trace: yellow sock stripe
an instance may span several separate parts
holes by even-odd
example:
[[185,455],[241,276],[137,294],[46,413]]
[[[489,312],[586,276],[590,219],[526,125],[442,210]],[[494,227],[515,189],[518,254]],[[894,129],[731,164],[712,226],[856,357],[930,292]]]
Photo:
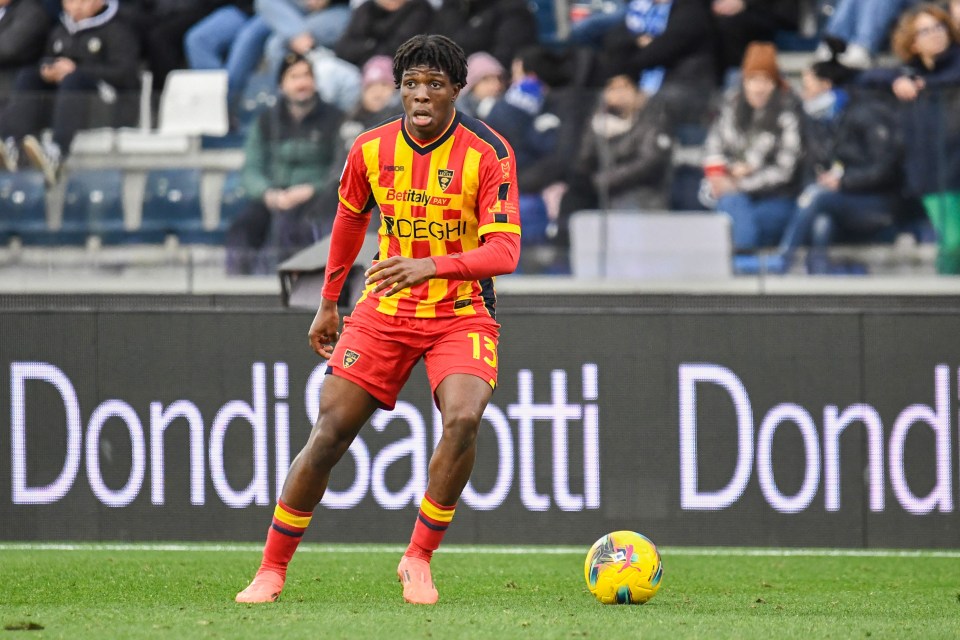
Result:
[[290,513],[285,510],[278,504],[275,508],[274,517],[278,520],[290,526],[298,528],[307,528],[311,520],[312,516],[297,516]]
[[452,521],[454,515],[455,509],[443,509],[439,508],[425,498],[421,502],[420,508],[427,517],[439,522],[448,522]]

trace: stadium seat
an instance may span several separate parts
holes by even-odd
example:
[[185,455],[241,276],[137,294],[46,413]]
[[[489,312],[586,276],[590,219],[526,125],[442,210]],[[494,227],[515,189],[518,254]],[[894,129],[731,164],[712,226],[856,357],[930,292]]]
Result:
[[265,73],[259,73],[250,77],[245,87],[238,106],[237,113],[238,120],[237,125],[239,132],[245,133],[256,119],[260,112],[276,103],[277,98],[276,93],[277,89],[275,78]]
[[221,70],[181,70],[173,70],[167,77],[161,98],[158,129],[161,134],[186,135],[225,135],[229,129],[229,123],[227,111],[227,73]]
[[21,171],[13,173],[0,173],[0,242],[6,243],[14,236],[18,237],[26,244],[43,243],[49,241],[50,237],[46,219],[46,203],[45,198],[46,190],[42,173],[38,171]]
[[57,242],[65,244],[83,244],[90,235],[99,236],[104,243],[111,243],[123,241],[126,235],[122,200],[122,171],[117,169],[70,171],[67,180],[61,228],[56,233]]
[[218,222],[217,231],[220,235],[221,241],[231,224],[240,214],[244,209],[249,201],[245,190],[242,184],[242,174],[239,170],[227,173],[223,189],[223,193],[221,202],[220,217]]
[[558,42],[558,29],[555,2],[555,0],[531,0],[529,4],[531,9],[535,16],[538,29],[538,38],[540,43],[547,44],[554,44]]
[[204,231],[200,193],[201,170],[197,169],[155,169],[147,174],[142,213],[142,220],[138,234],[144,237],[164,237],[168,234],[174,234],[183,242],[203,242],[208,234]]

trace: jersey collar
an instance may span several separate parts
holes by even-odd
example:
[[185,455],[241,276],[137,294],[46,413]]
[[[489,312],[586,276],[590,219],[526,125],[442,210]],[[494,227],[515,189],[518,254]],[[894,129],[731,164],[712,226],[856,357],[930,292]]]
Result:
[[416,152],[420,155],[425,155],[430,153],[448,140],[452,135],[457,126],[460,123],[461,117],[460,111],[456,110],[454,116],[448,126],[443,133],[433,140],[425,144],[417,140],[411,136],[406,127],[406,115],[403,115],[401,123],[401,129],[403,137],[407,144]]

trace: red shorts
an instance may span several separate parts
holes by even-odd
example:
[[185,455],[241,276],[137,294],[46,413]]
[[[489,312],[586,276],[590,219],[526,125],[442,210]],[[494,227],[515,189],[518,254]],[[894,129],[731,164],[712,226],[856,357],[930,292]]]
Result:
[[463,373],[477,376],[495,388],[497,381],[497,347],[499,335],[499,324],[489,316],[463,316],[440,318],[422,318],[394,317],[383,314],[361,303],[350,316],[344,318],[344,327],[328,365],[334,374],[358,384],[388,409],[393,409],[400,391],[408,379],[413,368],[420,359],[424,358],[431,389],[434,394],[440,383],[450,374]]

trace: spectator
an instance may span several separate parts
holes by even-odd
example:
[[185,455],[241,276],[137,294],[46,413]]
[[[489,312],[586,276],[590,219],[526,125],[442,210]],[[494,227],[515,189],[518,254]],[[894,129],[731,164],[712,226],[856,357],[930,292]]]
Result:
[[807,262],[808,273],[843,271],[828,263],[827,248],[838,234],[846,240],[859,241],[875,238],[880,231],[892,228],[901,202],[903,147],[895,112],[882,100],[849,92],[841,86],[851,78],[851,70],[835,62],[816,62],[803,72],[802,81],[804,115],[802,132],[805,143],[804,172],[805,188],[798,201],[797,211],[784,236],[777,258],[782,262],[770,270],[788,270],[796,248],[809,241],[812,245]]
[[498,60],[504,67],[508,66],[521,48],[537,42],[538,36],[536,20],[527,0],[445,0],[436,12],[431,31],[447,36],[460,45],[468,56],[478,52],[486,52]]
[[346,160],[346,155],[358,134],[383,122],[392,116],[400,113],[401,108],[393,73],[393,60],[387,56],[374,56],[363,66],[361,95],[359,103],[347,116],[340,128],[339,133],[341,144],[342,160]]
[[705,0],[632,0],[628,6],[625,19],[606,34],[601,61],[601,76],[605,78],[625,74],[639,78],[641,89],[649,95],[661,93],[677,123],[699,123],[704,117],[719,79],[715,27],[713,17]]
[[880,83],[889,87],[901,105],[906,146],[906,179],[909,192],[922,198],[927,214],[936,230],[938,245],[937,269],[940,274],[960,274],[960,119],[956,106],[960,96],[960,32],[946,11],[931,3],[923,3],[905,13],[894,32],[893,47],[895,53],[906,65],[901,69],[878,69],[864,74],[861,79],[866,83]]
[[236,218],[228,231],[226,242],[228,271],[234,274],[269,273],[283,260],[330,232],[336,207],[336,197],[324,189],[330,182],[330,173],[336,171],[333,162],[336,151],[336,133],[342,121],[343,113],[320,99],[316,91],[312,65],[303,55],[291,52],[283,59],[279,73],[280,99],[277,104],[261,114],[249,133],[245,148],[246,159],[242,174],[243,187],[251,199],[249,207]]
[[226,69],[228,76],[228,100],[231,112],[235,112],[238,100],[247,83],[263,56],[264,46],[271,32],[269,25],[253,10],[253,0],[247,0],[222,7],[197,23],[185,34],[184,49],[188,64],[193,69]]
[[957,28],[960,29],[960,0],[950,0],[948,7],[949,11],[952,21]]
[[747,45],[753,41],[772,41],[779,30],[796,31],[798,27],[800,8],[798,0],[711,0],[711,8],[717,23],[721,48],[721,65],[724,70],[740,66]]
[[[874,56],[887,46],[890,28],[905,9],[918,2],[918,0],[839,0],[824,29],[824,42],[817,48],[816,55],[819,60],[829,60],[834,54],[834,49],[840,49],[836,60],[849,68],[864,69],[872,67]],[[839,41],[840,46],[831,47],[830,38]]]
[[5,97],[11,86],[16,73],[21,67],[38,62],[42,54],[50,24],[43,6],[35,0],[0,0],[0,105],[5,101]]
[[[559,207],[582,136],[583,127],[593,106],[584,97],[582,88],[570,85],[570,59],[564,54],[543,46],[537,45],[523,49],[512,64],[512,82],[505,94],[491,109],[486,122],[505,137],[514,149],[520,190],[520,213],[524,231],[522,242],[527,247],[554,245],[558,229]],[[525,263],[524,269],[539,268]]]
[[256,0],[255,6],[257,14],[269,25],[273,33],[267,43],[266,52],[267,62],[270,73],[276,73],[287,51],[291,51],[304,55],[319,47],[332,49],[344,32],[351,17],[351,13],[347,0]]
[[365,62],[375,55],[393,55],[398,46],[414,35],[428,30],[433,20],[433,7],[425,0],[368,0],[353,10],[347,28],[335,46],[334,51],[338,57],[358,67],[362,67]]
[[140,38],[143,56],[152,75],[152,87],[155,95],[159,96],[164,87],[166,78],[170,71],[186,67],[184,48],[184,38],[189,29],[224,3],[223,0],[127,0],[121,3],[120,18],[133,26]]
[[734,248],[740,254],[750,253],[758,248],[775,244],[780,240],[794,210],[801,147],[799,102],[781,76],[776,59],[776,49],[772,43],[756,42],[748,46],[742,65],[741,87],[727,96],[717,119],[710,129],[705,145],[705,176],[707,197],[716,200],[716,210],[731,216]]
[[[139,43],[134,32],[124,23],[116,19],[118,0],[63,0],[63,12],[60,23],[52,29],[48,38],[45,54],[39,65],[24,68],[18,73],[10,101],[0,120],[0,160],[9,171],[19,167],[19,150],[23,150],[30,162],[42,171],[48,186],[58,181],[60,165],[69,152],[75,134],[87,124],[91,103],[96,101],[115,107],[119,92],[136,89]],[[43,145],[37,137],[47,126],[52,126],[52,141]]]
[[566,219],[575,211],[585,209],[663,210],[668,208],[666,188],[672,149],[672,140],[663,103],[648,98],[630,76],[620,75],[608,81],[596,110],[586,128],[575,169],[560,207],[561,226],[565,226]]
[[467,85],[461,90],[458,107],[460,111],[477,118],[485,119],[494,105],[500,98],[506,89],[504,77],[505,69],[496,58],[485,52],[477,52],[468,57]]

